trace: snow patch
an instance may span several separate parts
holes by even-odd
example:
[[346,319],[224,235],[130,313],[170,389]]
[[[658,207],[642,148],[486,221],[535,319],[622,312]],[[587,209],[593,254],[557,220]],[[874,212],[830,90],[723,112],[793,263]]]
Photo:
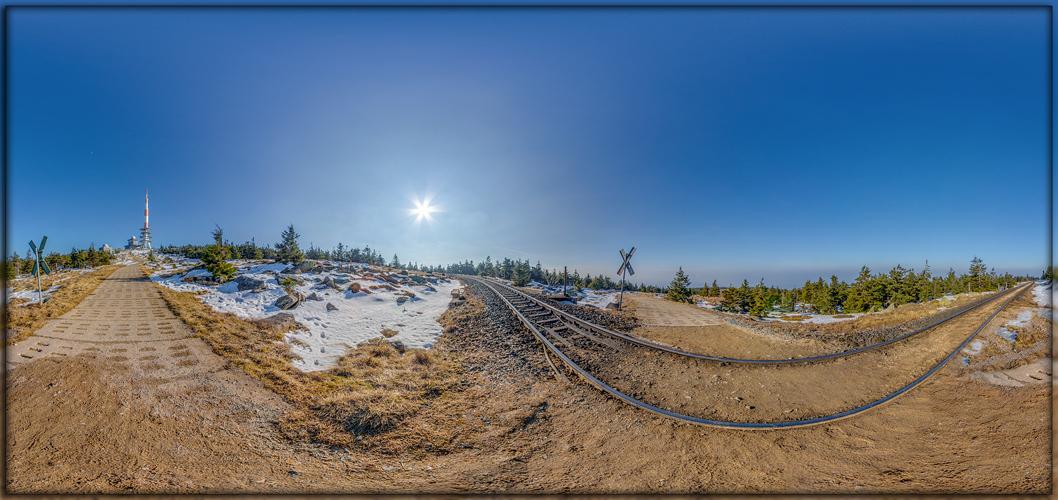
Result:
[[985,343],[984,341],[972,341],[967,348],[963,349],[962,353],[963,352],[969,355],[973,355],[978,354],[981,350]]
[[[286,333],[285,339],[291,346],[292,353],[302,358],[294,360],[294,366],[304,371],[324,370],[335,366],[337,358],[359,343],[381,336],[382,329],[399,332],[391,339],[402,341],[407,348],[430,348],[443,333],[437,319],[447,309],[451,299],[451,292],[460,286],[458,282],[440,278],[427,286],[406,282],[393,285],[396,291],[380,288],[355,294],[345,289],[351,282],[359,282],[366,288],[383,282],[368,278],[361,278],[338,270],[313,274],[296,274],[306,282],[291,289],[307,297],[315,293],[320,300],[305,299],[295,308],[284,311],[274,305],[275,300],[287,294],[278,283],[277,276],[266,271],[278,272],[290,267],[284,264],[253,265],[245,261],[232,261],[238,270],[237,276],[247,276],[265,280],[264,291],[238,291],[238,284],[233,281],[219,286],[206,286],[181,281],[185,277],[210,275],[205,270],[196,270],[184,275],[178,274],[169,278],[151,277],[160,284],[177,291],[206,292],[196,298],[216,311],[233,313],[243,319],[261,319],[283,312],[292,314],[295,320],[309,329]],[[344,281],[339,290],[321,285],[328,278]],[[406,292],[416,295],[401,304],[396,300]],[[327,303],[331,303],[337,310],[327,310]],[[338,263],[320,262],[326,266]],[[352,267],[346,263],[341,263],[341,267]]]

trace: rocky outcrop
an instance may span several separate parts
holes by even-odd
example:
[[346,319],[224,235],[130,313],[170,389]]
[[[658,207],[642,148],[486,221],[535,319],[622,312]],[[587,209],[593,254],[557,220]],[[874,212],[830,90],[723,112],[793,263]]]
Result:
[[265,289],[265,280],[256,278],[249,276],[241,275],[236,277],[234,281],[238,284],[238,290],[241,291],[248,291],[246,290],[259,291]]
[[293,308],[297,306],[301,302],[298,298],[292,295],[287,294],[277,299],[274,305],[280,309],[285,310]]

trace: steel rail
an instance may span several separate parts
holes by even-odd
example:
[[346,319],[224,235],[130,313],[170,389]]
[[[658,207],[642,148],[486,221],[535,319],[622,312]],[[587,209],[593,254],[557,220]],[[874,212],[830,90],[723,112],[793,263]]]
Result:
[[579,366],[563,353],[553,344],[502,294],[489,281],[472,278],[492,290],[536,337],[540,341],[572,370],[588,383],[605,392],[634,406],[665,417],[681,422],[710,427],[747,430],[760,430],[783,429],[803,427],[829,422],[849,417],[879,406],[915,388],[934,374],[957,354],[1005,308],[1007,304],[1027,289],[1027,284],[1011,296],[986,320],[954,350],[946,357],[926,373],[902,388],[878,400],[856,408],[830,415],[802,420],[758,423],[722,421],[699,418],[668,411],[627,395],[596,378]]
[[785,364],[817,361],[842,357],[877,348],[903,340],[923,332],[966,313],[985,305],[1017,289],[998,294],[953,315],[913,331],[879,343],[847,351],[824,355],[799,358],[777,359],[751,359],[714,356],[684,351],[646,341],[613,331],[555,308],[521,291],[501,283],[490,280],[485,280],[496,284],[555,313],[555,314],[609,335],[617,337],[632,343],[682,356],[705,360],[734,363],[753,364]]

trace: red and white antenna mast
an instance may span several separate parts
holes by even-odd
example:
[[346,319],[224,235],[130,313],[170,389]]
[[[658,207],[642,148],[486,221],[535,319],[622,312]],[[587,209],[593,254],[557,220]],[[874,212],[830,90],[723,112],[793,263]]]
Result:
[[140,248],[144,248],[148,249],[152,248],[151,241],[151,229],[149,226],[149,197],[148,199],[149,190],[145,190],[145,200],[144,221],[144,225],[140,232],[141,234]]

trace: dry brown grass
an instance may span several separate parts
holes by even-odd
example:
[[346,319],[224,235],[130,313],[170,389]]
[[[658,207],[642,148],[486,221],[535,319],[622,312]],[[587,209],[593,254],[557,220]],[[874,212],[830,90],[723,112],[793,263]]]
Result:
[[302,372],[293,366],[290,345],[284,341],[284,333],[300,326],[292,320],[243,320],[233,314],[216,312],[190,295],[158,286],[171,310],[233,366],[239,368],[285,398],[295,408],[276,424],[282,433],[292,439],[306,439],[333,445],[364,448],[385,453],[445,453],[451,451],[460,434],[457,427],[421,424],[456,413],[465,404],[461,376],[461,355],[453,349],[409,350],[403,356],[381,338],[351,349],[339,359],[336,368],[318,372]]
[[[96,289],[100,283],[122,266],[121,265],[103,266],[96,270],[62,281],[59,289],[41,305],[32,300],[20,305],[6,307],[7,319],[7,346],[23,340],[40,328],[48,321],[64,314],[72,309]],[[55,276],[47,276],[48,280],[42,278],[42,289],[49,288],[60,279],[70,275],[54,272]],[[37,286],[34,278],[33,287]]]

